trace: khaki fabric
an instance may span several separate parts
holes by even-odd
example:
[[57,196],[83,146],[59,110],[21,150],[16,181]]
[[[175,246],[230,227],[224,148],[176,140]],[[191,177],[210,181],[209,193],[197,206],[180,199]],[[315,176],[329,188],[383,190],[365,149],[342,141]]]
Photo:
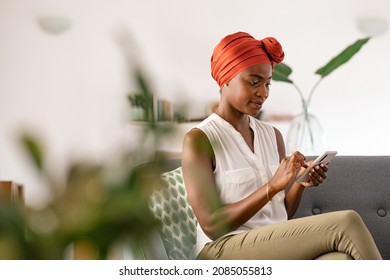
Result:
[[332,252],[339,252],[349,255],[352,259],[363,260],[361,259],[372,260],[382,259],[380,254],[370,233],[358,213],[351,210],[345,210],[285,221],[266,226],[243,233],[235,235],[223,237],[206,244],[198,257],[200,259],[257,259],[280,260],[305,260],[327,258],[326,254]]

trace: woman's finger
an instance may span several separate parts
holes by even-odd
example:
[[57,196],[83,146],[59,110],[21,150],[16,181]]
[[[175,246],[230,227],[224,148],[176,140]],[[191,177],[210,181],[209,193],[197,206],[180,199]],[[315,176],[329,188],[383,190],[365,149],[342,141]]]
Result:
[[303,166],[304,166],[305,162],[305,159],[303,155],[298,152],[296,152],[290,157],[291,161],[295,168],[299,168]]

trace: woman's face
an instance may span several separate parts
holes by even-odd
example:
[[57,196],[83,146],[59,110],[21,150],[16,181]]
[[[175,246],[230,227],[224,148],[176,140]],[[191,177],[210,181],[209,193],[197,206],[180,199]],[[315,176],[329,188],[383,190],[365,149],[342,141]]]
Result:
[[272,66],[269,64],[258,64],[244,70],[235,76],[228,84],[227,90],[222,93],[226,93],[229,104],[242,113],[253,116],[257,116],[269,94],[269,88],[272,76]]

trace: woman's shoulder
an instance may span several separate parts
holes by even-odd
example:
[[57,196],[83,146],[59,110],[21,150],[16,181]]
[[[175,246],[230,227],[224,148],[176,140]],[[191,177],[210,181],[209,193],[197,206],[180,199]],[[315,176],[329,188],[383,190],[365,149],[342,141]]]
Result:
[[195,127],[191,129],[185,134],[184,141],[184,145],[187,146],[189,145],[190,146],[196,147],[205,146],[205,144],[209,145],[209,141],[207,136],[203,130],[197,127]]
[[214,113],[210,115],[204,119],[194,127],[197,128],[201,128],[201,129],[209,124],[213,122],[215,122],[216,117],[217,117],[215,113]]
[[202,155],[206,155],[208,158],[213,159],[214,157],[214,152],[211,144],[206,134],[200,129],[196,127],[194,128],[193,128],[187,132],[184,138],[183,145],[183,155],[195,155],[199,156]]
[[200,128],[196,126],[196,127],[191,128],[185,135],[185,139],[186,138],[194,140],[198,140],[202,139],[207,138],[207,137],[204,131]]

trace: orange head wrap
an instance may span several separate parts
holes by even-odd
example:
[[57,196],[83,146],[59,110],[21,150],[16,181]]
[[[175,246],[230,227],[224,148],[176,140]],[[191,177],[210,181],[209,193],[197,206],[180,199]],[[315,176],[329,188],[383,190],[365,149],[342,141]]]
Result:
[[224,37],[215,48],[211,58],[211,72],[212,76],[217,82],[220,87],[231,80],[236,75],[247,68],[255,65],[264,63],[269,64],[273,67],[274,63],[279,63],[283,61],[284,57],[284,53],[281,45],[274,37],[267,37],[261,40],[254,39],[250,34],[243,32],[238,32]]

